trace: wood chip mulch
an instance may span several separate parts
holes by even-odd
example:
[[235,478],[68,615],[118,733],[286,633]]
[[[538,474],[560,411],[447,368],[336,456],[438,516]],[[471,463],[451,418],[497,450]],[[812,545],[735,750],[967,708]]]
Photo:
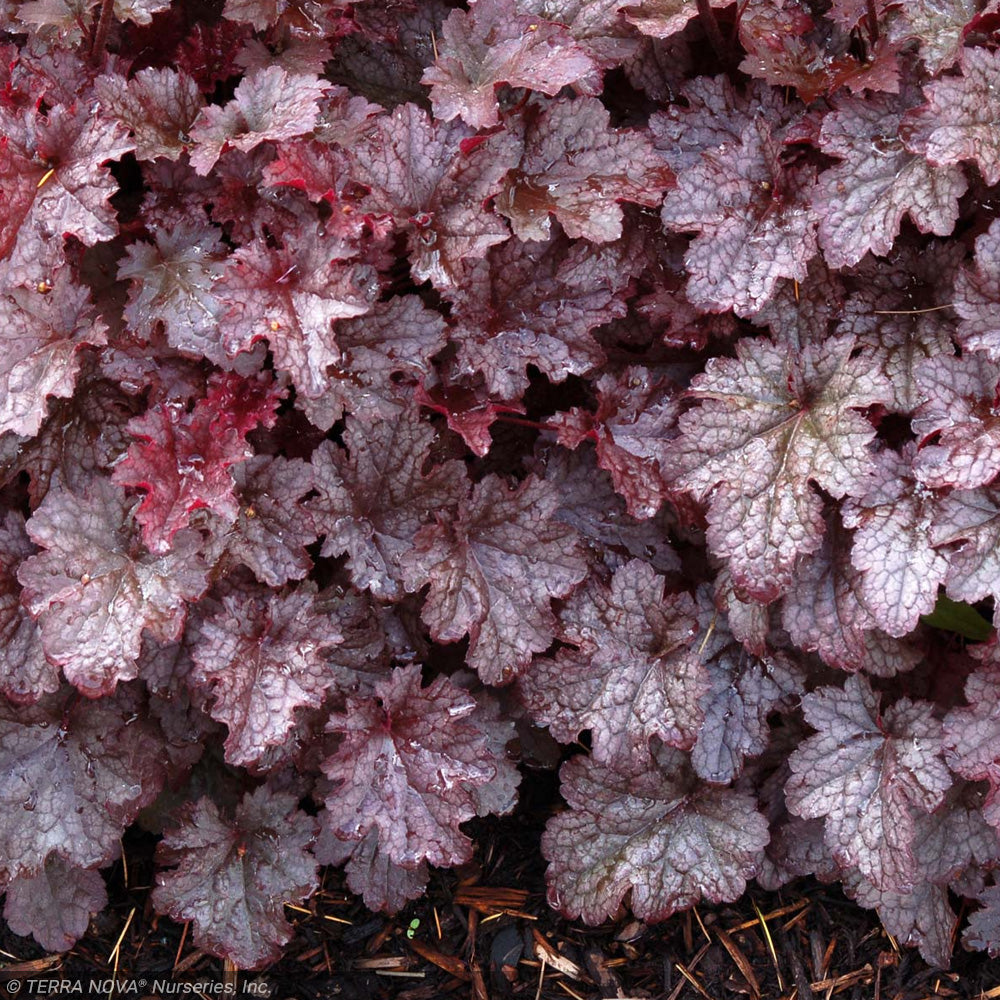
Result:
[[623,912],[618,920],[594,928],[561,918],[546,905],[537,825],[517,816],[480,822],[470,830],[478,847],[477,860],[460,870],[435,872],[426,894],[395,917],[373,914],[347,891],[339,870],[326,871],[322,888],[305,907],[287,906],[286,914],[297,930],[280,963],[262,972],[242,972],[196,949],[189,928],[157,916],[149,906],[154,838],[131,834],[124,843],[128,871],[120,862],[108,878],[112,902],[74,949],[62,955],[46,955],[31,941],[0,931],[0,972],[10,976],[157,978],[232,984],[236,994],[319,1000],[504,1000],[515,997],[527,1000],[734,1000],[930,1000],[934,998],[1000,998],[1000,960],[965,951],[958,940],[950,970],[930,968],[913,949],[901,948],[882,928],[876,916],[847,900],[837,888],[802,879],[771,895],[753,888],[735,904],[699,907],[651,927]]

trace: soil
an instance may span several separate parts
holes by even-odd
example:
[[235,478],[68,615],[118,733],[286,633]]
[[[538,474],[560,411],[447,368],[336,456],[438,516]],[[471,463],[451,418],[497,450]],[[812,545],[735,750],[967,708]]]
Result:
[[[522,804],[514,816],[469,825],[478,849],[475,861],[458,870],[435,872],[425,895],[394,917],[370,913],[346,888],[340,870],[325,870],[322,886],[305,907],[285,910],[297,933],[279,963],[259,973],[240,972],[195,948],[190,929],[155,914],[149,904],[155,837],[130,831],[124,842],[126,864],[118,863],[107,873],[111,902],[76,947],[62,955],[46,955],[31,941],[1,932],[2,974],[34,978],[110,977],[151,983],[156,978],[230,985],[238,994],[318,1000],[436,1000],[442,998],[557,1000],[646,997],[650,1000],[780,1000],[922,1000],[926,998],[1000,998],[1000,961],[964,950],[959,939],[950,970],[934,969],[886,934],[875,914],[848,901],[837,888],[801,879],[772,894],[752,888],[735,904],[697,907],[655,927],[639,923],[624,909],[617,919],[595,928],[561,918],[545,902],[544,865],[537,844],[553,797],[543,775],[523,786]],[[133,996],[152,995],[141,988]]]

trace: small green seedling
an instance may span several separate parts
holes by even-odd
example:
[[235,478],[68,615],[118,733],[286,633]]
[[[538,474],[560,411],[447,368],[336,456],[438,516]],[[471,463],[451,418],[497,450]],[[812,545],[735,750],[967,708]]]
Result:
[[413,939],[416,931],[420,925],[420,921],[418,918],[414,918],[410,923],[406,933],[407,938],[411,940]]

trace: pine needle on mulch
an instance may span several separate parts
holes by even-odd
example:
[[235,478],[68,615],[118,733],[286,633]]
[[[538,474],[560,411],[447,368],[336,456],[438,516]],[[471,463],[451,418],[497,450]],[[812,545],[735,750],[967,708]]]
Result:
[[539,830],[519,816],[479,823],[473,831],[480,850],[474,863],[454,871],[436,873],[425,895],[393,918],[372,914],[346,890],[339,870],[327,870],[322,889],[304,906],[288,906],[285,912],[297,931],[280,963],[261,973],[243,973],[195,948],[190,928],[156,916],[149,905],[154,840],[141,835],[127,838],[128,888],[121,863],[112,871],[111,904],[76,947],[62,955],[45,955],[30,941],[6,934],[0,938],[2,972],[23,976],[176,979],[234,984],[240,996],[272,988],[272,997],[330,1000],[504,1000],[515,997],[527,1000],[696,1000],[865,1000],[1000,999],[1000,961],[964,951],[959,941],[950,970],[931,969],[912,949],[902,948],[884,931],[874,913],[860,909],[836,889],[803,879],[774,894],[752,889],[736,904],[696,907],[660,925],[648,926],[624,912],[618,920],[594,928],[560,918],[544,901],[544,870],[537,847]]

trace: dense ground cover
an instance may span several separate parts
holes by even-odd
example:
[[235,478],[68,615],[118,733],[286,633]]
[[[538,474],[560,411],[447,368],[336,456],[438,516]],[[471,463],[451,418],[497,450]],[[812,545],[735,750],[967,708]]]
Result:
[[503,816],[558,768],[560,806],[547,799],[539,848],[550,905],[583,925],[661,921],[700,902],[722,904],[811,875],[877,913],[891,939],[945,968],[955,948],[1000,950],[1000,650],[990,621],[1000,578],[1000,269],[997,5],[966,0],[741,0],[403,2],[34,0],[0,3],[0,343],[0,867],[6,925],[54,953],[71,947],[105,906],[125,837],[156,837],[146,907],[189,927],[193,947],[243,970],[273,967],[294,933],[286,906],[317,906],[322,866],[342,866],[347,887],[378,913],[428,898],[428,881],[476,857],[475,817]]

